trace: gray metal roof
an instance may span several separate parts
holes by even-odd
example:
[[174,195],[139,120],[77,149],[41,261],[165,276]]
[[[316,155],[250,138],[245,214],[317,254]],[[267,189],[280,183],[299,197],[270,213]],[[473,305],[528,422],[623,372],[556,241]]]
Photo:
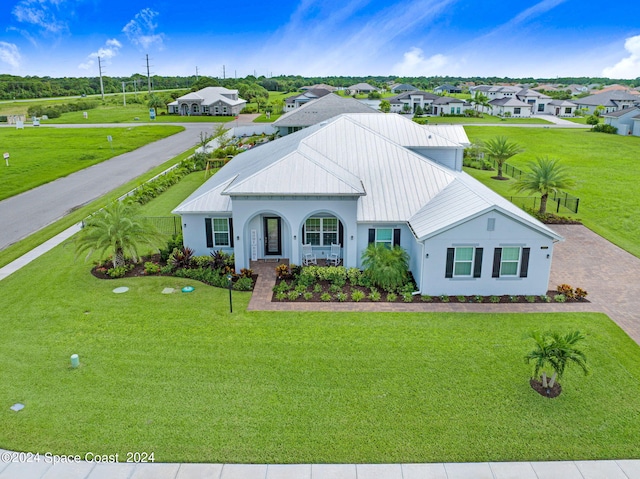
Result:
[[603,116],[608,117],[612,117],[616,118],[627,115],[627,114],[631,113],[635,113],[637,114],[640,109],[640,108],[634,107],[632,108],[627,108],[615,111],[615,112],[608,113],[603,115]]
[[307,127],[327,120],[341,114],[348,113],[382,113],[353,98],[346,98],[333,94],[328,94],[320,98],[310,101],[294,110],[283,115],[274,122],[272,126],[279,127]]
[[492,100],[488,103],[491,105],[515,107],[531,107],[531,105],[515,98],[511,97],[504,97],[497,99]]
[[408,222],[419,238],[426,238],[491,209],[499,211],[555,239],[562,239],[551,230],[465,173],[453,171],[410,149],[417,146],[422,149],[447,147],[462,149],[464,145],[458,140],[466,139],[466,134],[453,127],[423,127],[400,115],[370,113],[366,114],[345,114],[238,155],[173,211],[178,214],[203,213],[231,213],[234,196],[257,195],[352,196],[357,197],[357,222]]
[[367,83],[358,83],[351,86],[347,87],[348,90],[367,91],[375,91],[378,89]]
[[246,100],[240,98],[235,100],[223,95],[237,95],[239,90],[232,90],[222,87],[207,87],[195,92],[191,92],[178,98],[177,101],[197,101],[204,105],[210,105],[218,101],[221,101],[229,105],[233,106],[246,103]]
[[548,104],[553,106],[564,107],[575,107],[578,105],[577,104],[571,101],[567,100],[554,100],[548,103]]
[[636,95],[632,95],[624,91],[616,90],[596,94],[579,99],[576,99],[576,102],[581,105],[596,106],[602,105],[603,106],[618,106],[616,101],[632,101],[636,102],[640,101],[640,97]]

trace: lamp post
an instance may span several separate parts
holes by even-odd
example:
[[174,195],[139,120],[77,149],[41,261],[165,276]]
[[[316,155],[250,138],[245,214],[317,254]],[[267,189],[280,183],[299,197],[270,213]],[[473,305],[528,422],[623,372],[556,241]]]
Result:
[[232,313],[232,275],[230,274],[228,274],[227,279],[228,281],[229,295],[230,313]]

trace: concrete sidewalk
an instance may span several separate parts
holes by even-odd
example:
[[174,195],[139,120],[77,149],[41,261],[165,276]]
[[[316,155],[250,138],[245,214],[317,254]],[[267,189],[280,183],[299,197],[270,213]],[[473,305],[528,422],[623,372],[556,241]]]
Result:
[[187,464],[165,463],[161,464],[105,463],[82,462],[51,465],[41,455],[39,462],[23,463],[2,461],[2,456],[10,453],[0,450],[0,479],[144,479],[330,479],[617,479],[640,479],[640,460],[529,462],[440,463],[422,464],[302,464],[281,465],[251,464]]

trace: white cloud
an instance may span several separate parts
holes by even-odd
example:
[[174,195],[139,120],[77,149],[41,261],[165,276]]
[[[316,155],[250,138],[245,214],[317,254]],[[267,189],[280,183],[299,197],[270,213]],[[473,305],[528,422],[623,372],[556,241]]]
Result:
[[58,8],[65,0],[22,0],[13,8],[12,13],[18,22],[31,24],[41,28],[44,32],[52,34],[58,34],[63,33],[69,29],[65,21],[58,19],[56,13],[52,7]]
[[155,46],[160,50],[163,48],[164,34],[155,32],[157,25],[153,20],[159,13],[149,8],[145,8],[135,15],[134,19],[128,22],[122,30],[127,36],[131,42],[147,51],[150,47]]
[[19,67],[21,60],[21,56],[18,47],[14,44],[0,41],[0,61],[9,65],[12,67],[17,68]]
[[624,47],[629,54],[630,55],[621,60],[613,66],[604,68],[603,73],[602,71],[603,76],[610,78],[629,79],[634,79],[640,76],[640,34],[626,39]]
[[99,57],[102,61],[109,60],[117,56],[122,45],[117,39],[108,39],[103,47],[100,48],[96,51],[89,54],[86,61],[78,65],[78,68],[82,70],[89,70],[93,68],[96,62],[93,60]]
[[450,66],[449,58],[441,54],[435,54],[428,58],[425,57],[421,48],[413,47],[403,54],[403,60],[393,66],[391,72],[400,76],[423,76],[442,75],[445,67]]

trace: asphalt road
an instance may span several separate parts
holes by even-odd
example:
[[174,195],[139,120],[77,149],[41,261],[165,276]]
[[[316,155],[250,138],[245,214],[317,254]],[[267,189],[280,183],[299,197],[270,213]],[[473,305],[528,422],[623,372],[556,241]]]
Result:
[[[185,131],[146,145],[136,150],[113,158],[0,202],[0,251],[5,248],[65,216],[72,211],[100,197],[192,147],[199,142],[201,131],[212,133],[216,123],[188,123],[180,125],[185,127]],[[80,127],[93,127],[136,126],[140,125],[52,125],[51,127],[75,128]]]

